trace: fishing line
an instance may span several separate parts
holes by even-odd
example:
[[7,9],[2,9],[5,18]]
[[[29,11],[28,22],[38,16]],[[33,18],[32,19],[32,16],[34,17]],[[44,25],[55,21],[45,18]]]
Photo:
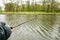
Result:
[[12,29],[20,26],[21,25],[22,25],[31,21],[35,20],[36,19],[36,14],[35,17],[35,18],[34,18],[30,20],[17,25],[18,26],[10,27]]

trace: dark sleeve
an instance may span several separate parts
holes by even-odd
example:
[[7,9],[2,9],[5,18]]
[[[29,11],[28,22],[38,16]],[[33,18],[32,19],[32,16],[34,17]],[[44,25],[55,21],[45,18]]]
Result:
[[3,27],[2,28],[0,24],[0,40],[6,40],[5,33]]
[[7,40],[10,36],[12,32],[10,28],[6,26],[4,26],[4,29],[6,38]]

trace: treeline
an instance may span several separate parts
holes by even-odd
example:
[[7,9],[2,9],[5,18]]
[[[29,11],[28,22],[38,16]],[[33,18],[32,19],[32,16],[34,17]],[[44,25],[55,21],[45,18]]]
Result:
[[[16,12],[27,11],[31,12],[31,11],[44,12],[60,12],[60,10],[59,5],[60,7],[59,3],[54,0],[50,1],[51,0],[43,0],[42,5],[41,4],[33,3],[31,5],[29,1],[27,1],[27,4],[22,4],[20,5],[16,3],[10,2],[12,3],[6,3],[5,6],[5,10],[3,11],[10,12]],[[1,9],[1,8],[0,7],[0,9]]]
[[10,11],[16,12],[23,11],[42,11],[42,6],[38,4],[32,5],[28,4],[24,4],[20,5],[13,3],[8,3],[5,5],[5,9],[6,13],[7,11],[11,12]]

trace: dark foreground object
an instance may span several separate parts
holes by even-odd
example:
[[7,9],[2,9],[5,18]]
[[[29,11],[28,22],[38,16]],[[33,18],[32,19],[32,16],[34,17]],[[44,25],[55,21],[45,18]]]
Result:
[[7,25],[3,22],[0,22],[0,40],[6,40],[10,37],[11,33],[12,32],[10,28],[6,26]]

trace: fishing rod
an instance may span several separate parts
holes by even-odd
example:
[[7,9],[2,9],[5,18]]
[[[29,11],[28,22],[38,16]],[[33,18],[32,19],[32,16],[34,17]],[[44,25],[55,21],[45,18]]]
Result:
[[10,27],[12,29],[24,24],[29,22],[33,20],[35,20],[36,17],[35,15],[35,18],[34,18],[30,20],[17,25],[18,26]]

